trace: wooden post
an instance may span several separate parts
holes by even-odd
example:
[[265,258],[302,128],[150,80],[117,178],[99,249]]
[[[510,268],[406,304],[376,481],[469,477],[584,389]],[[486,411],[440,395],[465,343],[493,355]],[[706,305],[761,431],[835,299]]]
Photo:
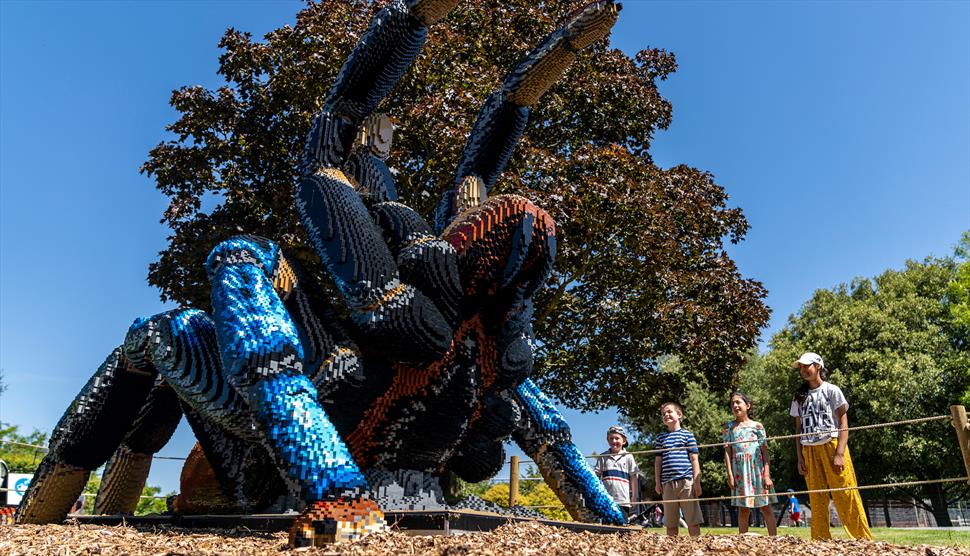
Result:
[[509,489],[510,489],[509,496],[509,507],[512,507],[516,505],[518,500],[519,482],[519,456],[511,456],[510,474]]
[[950,406],[953,426],[956,430],[957,437],[968,478],[968,483],[970,483],[970,424],[968,424],[968,419],[965,407],[960,405]]

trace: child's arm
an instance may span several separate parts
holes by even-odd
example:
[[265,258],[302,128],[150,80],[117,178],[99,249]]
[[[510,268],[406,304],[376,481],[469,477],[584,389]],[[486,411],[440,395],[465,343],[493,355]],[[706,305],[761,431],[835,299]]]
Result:
[[833,457],[833,467],[836,472],[841,473],[844,468],[844,454],[847,446],[848,434],[847,406],[843,405],[835,409],[835,415],[839,430],[838,435],[838,439],[836,451]]
[[662,494],[661,476],[662,468],[662,456],[659,455],[655,457],[655,490],[658,494]]
[[698,453],[694,452],[689,454],[693,472],[693,489],[695,497],[700,497],[702,493],[701,482],[700,484],[701,469],[699,463]]
[[760,449],[764,464],[764,477],[765,487],[769,489],[773,487],[773,482],[771,478],[770,467],[770,457],[769,452],[766,445],[762,444]]
[[[795,437],[795,444],[797,460],[797,465],[799,474],[804,475],[808,472],[803,457],[801,447],[801,441],[800,437]],[[801,434],[802,430],[801,417],[795,417],[795,434]]]
[[769,489],[773,487],[773,482],[771,478],[770,467],[770,456],[766,444],[762,444],[760,447],[760,450],[764,464],[764,479],[765,487]]

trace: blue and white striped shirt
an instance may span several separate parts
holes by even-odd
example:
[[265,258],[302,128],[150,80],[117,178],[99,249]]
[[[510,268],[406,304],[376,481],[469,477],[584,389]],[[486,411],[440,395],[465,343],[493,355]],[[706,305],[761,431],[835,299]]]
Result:
[[687,448],[683,450],[673,450],[659,454],[655,457],[662,458],[661,475],[661,483],[664,484],[676,480],[693,477],[693,470],[690,460],[689,453],[698,453],[697,444],[694,434],[685,429],[678,429],[673,432],[665,431],[657,435],[655,445],[656,449],[679,448]]

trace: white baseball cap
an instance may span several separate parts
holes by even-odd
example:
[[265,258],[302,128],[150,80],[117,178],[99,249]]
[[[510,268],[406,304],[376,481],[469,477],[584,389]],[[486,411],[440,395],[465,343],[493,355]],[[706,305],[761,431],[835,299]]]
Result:
[[798,368],[800,364],[806,365],[817,364],[820,368],[824,368],[824,364],[823,360],[821,356],[813,352],[806,352],[799,356],[801,357],[792,364],[793,368]]

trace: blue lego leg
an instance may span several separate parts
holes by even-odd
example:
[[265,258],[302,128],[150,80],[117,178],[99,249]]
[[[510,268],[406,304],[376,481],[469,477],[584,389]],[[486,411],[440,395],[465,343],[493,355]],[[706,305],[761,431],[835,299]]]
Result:
[[212,287],[212,305],[225,376],[236,391],[240,392],[252,411],[254,420],[266,436],[268,447],[289,480],[295,482],[303,496],[308,502],[345,495],[359,496],[369,488],[366,481],[337,432],[317,401],[317,392],[309,378],[303,375],[303,352],[296,327],[273,288],[272,279],[281,259],[278,247],[268,240],[245,236],[230,239],[218,245],[208,257],[207,270]]
[[526,379],[515,391],[515,398],[520,405],[524,415],[520,425],[513,433],[513,437],[519,446],[536,462],[542,476],[564,504],[571,515],[580,520],[620,525],[625,523],[624,515],[593,472],[580,452],[572,442],[569,427],[562,415],[551,402],[530,379]]

